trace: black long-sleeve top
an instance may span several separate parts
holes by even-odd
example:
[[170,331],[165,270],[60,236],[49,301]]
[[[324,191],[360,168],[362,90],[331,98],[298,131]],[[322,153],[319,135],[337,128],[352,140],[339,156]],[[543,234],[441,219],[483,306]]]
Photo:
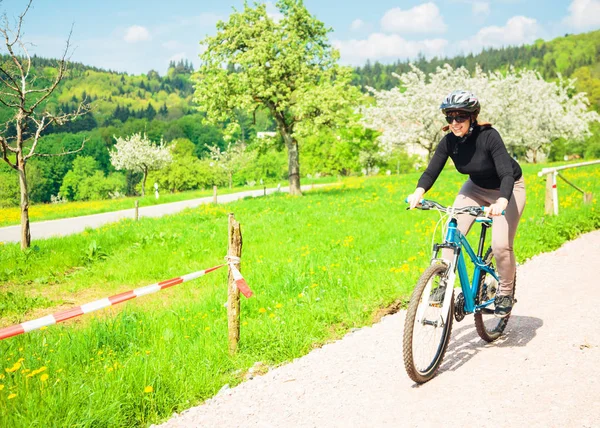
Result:
[[422,187],[426,191],[431,188],[447,162],[448,156],[452,159],[458,171],[463,174],[468,174],[471,180],[478,186],[488,189],[500,189],[500,195],[508,200],[511,198],[515,181],[521,178],[522,171],[518,163],[509,155],[500,135],[494,128],[487,126],[476,126],[471,134],[464,142],[460,143],[458,138],[451,132],[445,135],[440,142],[428,166],[418,181],[418,187]]

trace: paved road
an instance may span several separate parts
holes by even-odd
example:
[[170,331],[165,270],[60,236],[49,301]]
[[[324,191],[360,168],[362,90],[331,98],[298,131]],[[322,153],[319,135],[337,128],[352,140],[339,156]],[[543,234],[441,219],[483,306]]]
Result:
[[[62,236],[82,232],[87,228],[96,228],[105,224],[118,221],[124,218],[134,218],[135,209],[128,209],[119,211],[55,220],[36,222],[31,223],[30,227],[32,240],[48,238],[54,236]],[[187,208],[192,208],[202,204],[212,203],[213,196],[195,199],[139,208],[139,217],[158,217],[179,212]],[[264,195],[264,188],[259,190],[247,191],[223,195],[219,195],[217,199],[218,203],[225,203],[234,201],[248,196],[257,197]],[[0,242],[19,242],[21,230],[20,225],[0,228]],[[332,185],[333,184],[303,185],[303,191],[315,188]],[[267,194],[278,192],[276,188],[266,189]],[[281,192],[288,192],[289,187],[282,187]]]
[[594,231],[566,244],[557,251],[537,256],[518,268],[518,299],[504,337],[496,343],[486,344],[477,336],[471,315],[454,325],[451,342],[439,374],[423,386],[416,386],[405,373],[402,358],[402,335],[405,311],[383,318],[381,322],[349,334],[339,341],[324,346],[295,361],[222,392],[202,405],[184,412],[165,423],[161,428],[188,427],[455,427],[600,427],[600,329],[598,325],[598,273],[595,269],[600,248],[600,231]]

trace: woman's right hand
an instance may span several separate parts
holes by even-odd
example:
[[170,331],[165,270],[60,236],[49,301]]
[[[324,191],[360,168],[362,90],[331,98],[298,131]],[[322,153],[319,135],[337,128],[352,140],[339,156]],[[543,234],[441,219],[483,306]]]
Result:
[[424,193],[425,195],[425,191],[423,188],[417,187],[414,192],[413,194],[409,195],[406,199],[409,204],[409,209],[414,209],[420,202],[423,198]]

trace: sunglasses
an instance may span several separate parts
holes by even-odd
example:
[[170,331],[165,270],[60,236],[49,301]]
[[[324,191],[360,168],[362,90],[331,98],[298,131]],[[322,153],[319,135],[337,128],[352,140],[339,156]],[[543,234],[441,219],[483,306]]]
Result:
[[445,118],[448,124],[450,124],[454,121],[456,121],[458,123],[462,123],[466,121],[470,118],[470,115],[466,114],[460,114],[462,115],[446,116]]

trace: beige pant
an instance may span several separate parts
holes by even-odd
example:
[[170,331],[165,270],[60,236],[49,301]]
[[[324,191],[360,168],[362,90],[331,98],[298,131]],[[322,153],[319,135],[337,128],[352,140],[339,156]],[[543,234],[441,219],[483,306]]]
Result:
[[[526,195],[524,181],[521,177],[514,185],[513,194],[503,216],[494,216],[492,226],[492,241],[491,246],[496,262],[497,271],[500,277],[499,290],[499,295],[507,295],[512,294],[516,269],[516,262],[513,249],[513,245],[519,221],[525,207]],[[487,189],[477,186],[469,179],[464,184],[454,202],[454,207],[460,208],[466,206],[488,206],[495,202],[500,196],[500,189]],[[475,218],[469,215],[458,215],[458,228],[463,235],[467,234],[474,222]],[[445,250],[443,255],[444,259],[452,256],[449,251]]]

